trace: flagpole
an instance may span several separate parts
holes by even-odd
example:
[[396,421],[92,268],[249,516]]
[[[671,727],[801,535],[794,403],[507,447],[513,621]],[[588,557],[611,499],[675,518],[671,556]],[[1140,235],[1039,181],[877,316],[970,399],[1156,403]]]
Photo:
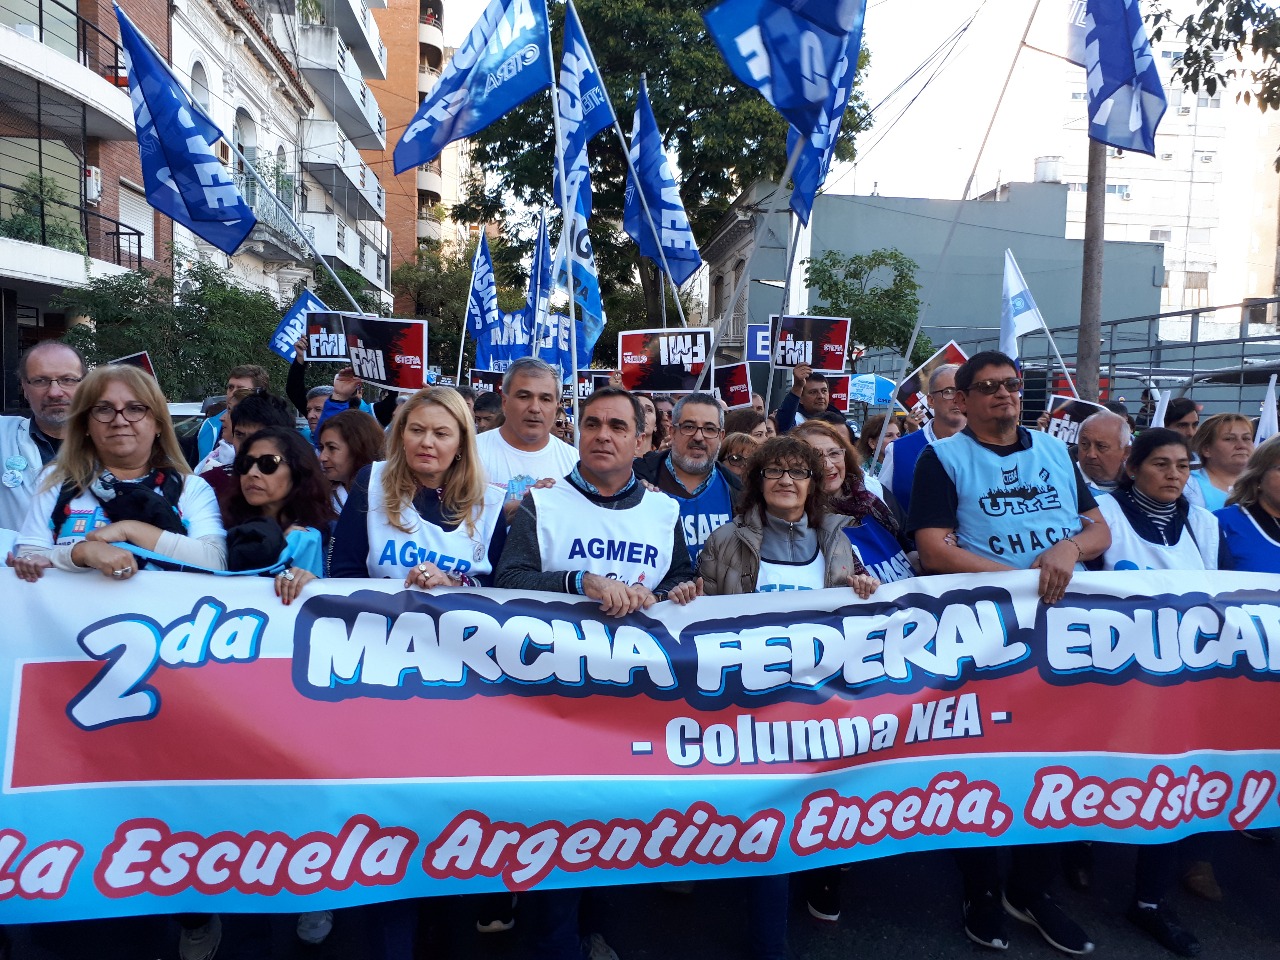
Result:
[[[565,249],[569,299],[569,325],[570,353],[572,370],[570,376],[573,417],[573,430],[577,430],[579,407],[577,381],[578,365],[575,274],[574,268],[576,260],[572,233],[574,220],[570,212],[570,203],[576,211],[577,190],[570,198],[564,158],[564,144],[559,113],[558,96],[559,88],[557,83],[550,88],[551,93],[553,128],[555,140],[555,161],[561,186],[562,237],[566,237]],[[548,19],[548,50],[552,49],[549,18]]]
[[[795,227],[789,236],[787,259],[787,268],[785,272],[782,305],[780,316],[784,316],[788,314],[790,306],[790,287],[794,264],[794,256],[800,230],[802,225],[798,216]],[[769,410],[775,378],[771,355],[770,374],[766,387],[765,402],[765,410]]]
[[1075,384],[1057,347],[1056,342],[1041,313],[1041,322],[1054,354],[1063,370],[1066,379],[1073,396],[1078,400],[1080,397]]
[[[461,372],[463,361],[466,335],[470,304],[470,291],[474,290],[475,279],[479,261],[479,255],[481,248],[481,242],[477,240],[476,249],[473,255],[472,273],[469,287],[468,302],[468,308],[464,315],[460,335],[460,340],[456,378],[455,382],[461,386]],[[480,224],[481,233],[483,237],[483,224]]]

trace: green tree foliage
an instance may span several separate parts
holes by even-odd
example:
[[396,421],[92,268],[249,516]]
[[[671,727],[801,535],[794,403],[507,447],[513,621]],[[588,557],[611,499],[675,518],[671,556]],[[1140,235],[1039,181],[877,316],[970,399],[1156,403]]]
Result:
[[[724,63],[701,18],[701,5],[665,0],[585,0],[575,4],[621,125],[629,132],[642,73],[646,75],[653,110],[667,148],[679,166],[682,199],[695,236],[704,243],[739,192],[758,178],[778,179],[785,165],[786,123],[757,92],[738,83]],[[472,159],[491,176],[474,186],[465,203],[454,208],[453,218],[467,222],[488,222],[504,218],[508,196],[534,206],[550,202],[554,151],[550,97],[539,95],[473,138]],[[609,300],[640,280],[645,306],[644,316],[626,316],[628,326],[658,324],[662,310],[656,269],[617,228],[622,219],[626,173],[625,158],[615,132],[605,130],[590,143],[593,196],[592,239],[608,314]],[[836,155],[851,159],[853,141],[866,108],[856,85]],[[562,43],[564,7],[556,5],[551,12],[557,62]]]
[[[918,265],[910,258],[892,247],[863,254],[846,255],[830,250],[815,259],[801,261],[806,268],[806,282],[823,301],[813,306],[813,314],[852,318],[851,341],[872,348],[890,348],[904,354],[915,325],[920,305],[918,293],[920,285],[914,280]],[[916,365],[930,356],[934,349],[928,337],[921,334],[917,339],[911,360]]]
[[68,202],[66,193],[54,179],[32,172],[25,177],[22,186],[13,192],[10,217],[0,221],[0,236],[47,246],[84,255],[88,252],[86,239],[78,224],[69,219],[75,211],[74,205]]
[[193,281],[189,290],[177,289],[173,277],[144,270],[93,279],[87,287],[65,289],[54,305],[71,315],[88,317],[90,325],[76,325],[66,338],[94,365],[144,350],[148,351],[164,392],[171,401],[194,401],[223,392],[226,371],[237,364],[256,363],[269,369],[274,392],[282,392],[287,367],[266,345],[282,315],[282,307],[267,293],[240,288],[227,280],[225,271],[206,260],[195,260],[182,279]]

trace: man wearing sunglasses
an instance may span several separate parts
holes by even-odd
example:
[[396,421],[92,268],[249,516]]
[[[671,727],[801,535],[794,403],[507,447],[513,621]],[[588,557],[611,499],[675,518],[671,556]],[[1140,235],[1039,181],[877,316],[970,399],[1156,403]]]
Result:
[[87,370],[83,357],[74,348],[56,341],[45,341],[28,349],[19,359],[17,370],[24,396],[31,408],[31,417],[13,416],[0,417],[0,516],[0,528],[20,530],[35,489],[36,479],[42,468],[55,458],[64,436],[65,424],[74,395]]
[[716,528],[733,518],[733,507],[742,486],[738,478],[717,462],[723,434],[724,412],[715,397],[706,393],[692,393],[681,398],[672,410],[671,446],[669,451],[652,451],[634,462],[636,477],[675,499],[680,507],[681,522],[691,561],[696,569],[698,557],[707,539]]
[[934,369],[929,380],[926,402],[933,415],[921,429],[902,437],[886,446],[878,478],[885,487],[891,489],[904,513],[909,513],[916,461],[928,444],[953,435],[965,428],[966,418],[955,385],[955,376],[959,364],[945,364]]
[[[990,572],[1033,568],[1039,570],[1039,594],[1047,605],[1061,600],[1076,568],[1105,551],[1111,540],[1109,529],[1061,440],[1020,426],[1022,381],[1013,361],[1003,353],[993,351],[976,354],[955,372],[955,387],[967,424],[962,431],[928,445],[917,459],[908,528],[915,536],[920,558],[928,573]],[[1013,849],[1012,869],[1002,895],[998,849],[993,847],[960,851],[955,854],[964,879],[964,930],[969,939],[985,946],[1006,950],[1005,913],[1036,927],[1050,944],[1067,953],[1082,954],[1093,950],[1089,936],[1062,911],[1047,890],[1058,869],[1052,846],[1028,845]]]

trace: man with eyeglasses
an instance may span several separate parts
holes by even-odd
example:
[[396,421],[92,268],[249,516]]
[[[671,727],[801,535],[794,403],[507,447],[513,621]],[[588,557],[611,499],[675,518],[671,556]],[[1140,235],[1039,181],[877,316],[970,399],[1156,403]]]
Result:
[[[238,389],[267,389],[269,385],[269,372],[259,365],[248,364],[233,367],[228,374],[226,384],[226,402]],[[197,437],[197,463],[207,457],[217,443],[222,431],[222,421],[224,414],[221,412],[206,419],[199,430]]]
[[674,406],[672,414],[671,443],[669,451],[652,451],[635,462],[635,473],[643,481],[651,484],[678,501],[685,540],[694,568],[704,544],[714,530],[732,519],[734,502],[742,488],[737,477],[717,461],[723,435],[724,411],[713,395],[705,393],[691,393],[681,398]]
[[[930,574],[1039,569],[1039,594],[1047,605],[1061,600],[1076,568],[1105,552],[1112,538],[1094,499],[1071,460],[1066,444],[1057,438],[1019,426],[1022,382],[1013,360],[998,351],[975,354],[955,372],[954,382],[967,425],[959,432],[928,445],[917,459],[908,528],[915,536],[922,564]],[[998,848],[991,847],[957,851],[956,858],[964,879],[964,930],[970,940],[990,948],[1007,949],[1005,913],[1036,927],[1051,945],[1067,953],[1084,954],[1094,947],[1088,935],[1064,913],[1047,891],[1058,870],[1053,846],[1027,844],[1013,849],[1012,869],[1002,894]]]
[[19,530],[36,487],[36,479],[43,466],[55,458],[63,440],[65,427],[73,397],[87,370],[83,357],[72,346],[56,341],[44,341],[28,349],[19,359],[17,372],[25,398],[31,409],[31,417],[13,416],[0,417],[0,522],[0,528]]
[[891,490],[904,514],[909,512],[916,463],[921,453],[929,444],[953,435],[965,428],[966,420],[955,386],[955,373],[959,368],[959,364],[945,364],[934,369],[929,379],[926,402],[934,416],[921,428],[887,445],[878,478],[885,487]]

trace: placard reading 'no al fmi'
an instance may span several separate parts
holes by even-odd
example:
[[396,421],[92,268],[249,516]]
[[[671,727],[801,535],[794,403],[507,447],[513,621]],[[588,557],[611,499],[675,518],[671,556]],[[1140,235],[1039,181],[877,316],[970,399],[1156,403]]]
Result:
[[771,321],[774,332],[772,358],[774,367],[790,368],[802,364],[810,365],[814,372],[839,373],[845,369],[851,321],[847,318],[804,316],[772,316]]
[[[688,393],[694,390],[705,366],[713,362],[713,339],[711,328],[682,328],[678,329],[655,329],[620,332],[618,353],[624,389],[643,392]],[[709,390],[712,384],[709,377],[703,380],[703,388]]]

